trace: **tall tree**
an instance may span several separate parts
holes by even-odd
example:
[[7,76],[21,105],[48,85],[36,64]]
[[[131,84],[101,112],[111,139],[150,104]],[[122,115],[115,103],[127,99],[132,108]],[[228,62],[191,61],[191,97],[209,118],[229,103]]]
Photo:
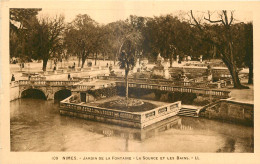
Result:
[[114,66],[115,64],[117,59],[120,53],[121,53],[120,50],[123,44],[124,40],[127,35],[129,35],[130,27],[127,21],[115,21],[117,22],[113,22],[107,25],[111,32],[111,33],[109,41],[111,46],[111,50],[114,55]]
[[26,61],[30,59],[31,57],[31,50],[30,46],[31,46],[29,43],[30,39],[29,37],[32,31],[33,26],[36,21],[37,21],[37,17],[36,17],[38,13],[42,9],[34,8],[27,9],[25,8],[10,8],[10,16],[9,20],[10,24],[10,34],[9,32],[10,40],[10,57],[19,57],[22,61]]
[[33,47],[33,58],[39,59],[43,60],[43,68],[42,66],[43,71],[47,71],[46,70],[47,63],[50,58],[54,57],[63,53],[63,36],[62,36],[64,29],[64,17],[60,16],[56,16],[55,18],[48,18],[46,17],[40,20],[35,25],[31,39],[31,40]]
[[[177,55],[178,51],[178,55],[187,54],[190,52],[191,48],[190,44],[195,38],[191,36],[192,32],[190,25],[186,22],[182,22],[176,17],[171,16],[173,15],[165,15],[167,16],[163,16],[152,18],[147,19],[147,22],[142,32],[144,37],[144,46],[148,47],[143,50],[147,53],[147,52],[151,54],[157,55],[159,53],[165,58],[170,60],[170,66],[172,66],[173,58],[173,54]],[[190,40],[191,42],[187,42],[187,40]]]
[[119,64],[121,69],[125,69],[125,78],[126,96],[126,104],[127,106],[128,96],[128,77],[129,71],[133,69],[136,63],[136,58],[139,46],[141,42],[140,42],[142,37],[140,33],[136,31],[132,31],[131,33],[124,38],[122,45],[119,51],[121,52],[119,58]]
[[194,21],[194,25],[198,28],[203,36],[203,39],[207,41],[216,46],[218,54],[219,54],[222,60],[228,68],[233,80],[234,88],[240,88],[238,89],[249,88],[247,87],[242,85],[238,76],[238,71],[235,59],[233,40],[232,29],[232,24],[234,20],[233,14],[232,10],[229,14],[227,10],[224,10],[219,13],[220,18],[216,20],[212,20],[212,16],[208,11],[208,16],[203,18],[210,23],[214,24],[214,28],[209,29],[205,26],[203,26],[198,22],[194,16],[192,11],[190,12],[192,20]]
[[246,41],[245,47],[244,47],[246,51],[246,54],[244,60],[245,58],[245,63],[247,67],[248,65],[249,71],[248,84],[253,84],[253,26],[252,22],[245,24],[245,29],[244,38],[246,39],[245,43]]
[[77,54],[80,56],[82,62],[81,66],[83,69],[86,60],[90,53],[93,53],[97,51],[95,51],[97,38],[96,34],[96,29],[98,24],[86,14],[82,15],[80,14],[76,16],[76,17],[70,24],[65,34],[65,40],[68,50]]

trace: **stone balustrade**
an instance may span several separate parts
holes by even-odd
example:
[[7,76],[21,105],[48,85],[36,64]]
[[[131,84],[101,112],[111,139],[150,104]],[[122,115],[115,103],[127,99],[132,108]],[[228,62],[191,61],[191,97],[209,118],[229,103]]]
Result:
[[79,82],[80,81],[54,81],[38,80],[19,80],[19,85],[30,85],[45,86],[47,85],[52,86],[65,86],[72,85]]
[[71,116],[85,119],[89,119],[104,122],[108,122],[128,126],[139,128],[143,128],[166,118],[173,116],[177,114],[181,108],[181,103],[180,101],[173,103],[144,112],[129,112],[112,109],[104,108],[93,106],[91,106],[79,103],[80,104],[73,103],[74,100],[73,95],[69,97],[60,102],[60,114],[63,115],[67,115]]
[[10,87],[13,88],[14,87],[18,87],[19,85],[19,81],[11,81],[10,83]]
[[[152,89],[156,89],[165,91],[178,92],[182,92],[199,94],[215,96],[222,97],[230,97],[230,91],[218,90],[201,88],[197,86],[195,87],[189,85],[189,83],[188,83],[183,86],[174,86],[174,84],[167,85],[144,83],[129,82],[129,87],[141,88]],[[57,81],[35,80],[37,81],[29,80],[20,80],[18,85],[27,85],[46,86],[72,86],[77,90],[86,90],[94,88],[102,88],[102,86],[91,86],[89,85],[79,84],[79,81]],[[116,82],[116,86],[125,86],[125,82]],[[112,86],[115,84],[109,84]],[[108,87],[104,85],[103,87]]]
[[[189,81],[179,81],[175,80],[157,79],[139,78],[133,78],[131,77],[127,79],[129,82],[144,83],[154,84],[169,85],[182,86],[186,86],[200,88],[220,88],[224,85],[220,85],[217,83],[213,83],[203,82],[199,80]],[[104,76],[98,76],[98,79],[107,80],[121,81],[125,81],[125,78],[123,77]]]
[[244,102],[235,100],[227,99],[222,99],[218,101],[207,105],[203,107],[199,110],[199,116],[200,116],[212,119],[217,119],[229,121],[235,123],[239,123],[252,126],[254,123],[254,104],[249,102]]
[[35,81],[41,81],[46,80],[46,77],[42,76],[32,76],[30,79],[30,80]]
[[[165,91],[178,92],[182,92],[191,93],[207,95],[222,97],[230,97],[230,91],[209,89],[200,88],[186,87],[177,86],[167,85],[150,84],[142,83],[135,83],[129,82],[128,86],[131,87],[139,88],[152,89],[156,89]],[[125,86],[125,83],[123,82],[116,82],[116,85],[119,86]]]
[[97,79],[97,76],[90,76],[86,77],[74,77],[73,79],[79,80],[83,80],[84,82],[88,82],[93,81]]

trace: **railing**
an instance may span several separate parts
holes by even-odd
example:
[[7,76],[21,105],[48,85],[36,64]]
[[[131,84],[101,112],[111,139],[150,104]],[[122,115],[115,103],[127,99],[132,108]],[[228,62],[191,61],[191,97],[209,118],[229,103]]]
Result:
[[72,95],[70,96],[65,99],[61,101],[60,102],[60,106],[61,108],[61,104],[67,103],[71,103],[70,102],[73,98],[74,100],[74,96]]
[[[156,84],[167,85],[181,86],[185,86],[201,88],[219,88],[224,85],[220,85],[216,83],[214,83],[202,82],[201,77],[200,79],[196,79],[193,81],[179,81],[175,80],[157,79],[139,78],[133,78],[131,77],[127,79],[129,82],[142,83]],[[98,79],[108,80],[121,81],[125,81],[125,78],[123,77],[104,76],[98,76]]]
[[82,90],[86,90],[93,89],[95,88],[95,85],[76,85],[74,86],[73,87],[74,91],[80,90],[78,91]]
[[46,81],[39,81],[25,80],[19,80],[19,85],[46,85]]
[[111,118],[116,119],[124,120],[133,122],[142,123],[158,118],[171,113],[175,115],[176,114],[178,113],[181,108],[181,103],[180,101],[173,103],[144,112],[129,112],[112,109],[110,109],[85,105],[80,104],[72,103],[74,100],[74,96],[71,96],[60,102],[60,108],[66,109],[75,112],[86,114],[90,114],[93,116],[98,116]]
[[36,77],[31,77],[30,80],[35,81],[41,81],[46,80],[46,77],[34,76]]
[[[153,84],[139,83],[131,83],[131,82],[127,85],[130,87],[142,88],[153,89],[163,90],[166,91],[179,92],[194,93],[198,94],[209,95],[223,97],[230,97],[230,91],[218,90],[207,89],[201,88],[184,87],[178,86],[160,85]],[[123,82],[116,82],[116,85],[119,86],[125,86],[125,83]]]
[[71,103],[71,101],[73,102],[73,96],[71,96],[66,99],[60,102],[60,108],[72,110],[72,111],[80,113],[90,114],[93,116],[100,116],[113,118],[115,119],[126,120],[134,122],[140,122],[141,120],[141,114],[137,113],[133,113],[111,109],[104,108],[91,106],[79,104],[73,103]]
[[75,77],[72,79],[82,80],[86,82],[88,82],[93,81],[97,79],[97,76],[90,76],[88,77]]
[[18,87],[19,85],[19,81],[11,81],[10,83],[10,87],[13,88],[14,87]]
[[181,101],[179,101],[160,107],[144,112],[142,112],[141,120],[142,124],[143,122],[147,122],[147,121],[155,119],[164,115],[166,115],[170,113],[172,113],[177,114],[181,108]]
[[19,85],[35,85],[42,86],[46,85],[53,86],[67,86],[72,85],[79,82],[80,81],[49,81],[41,80],[43,81],[39,80],[40,81],[36,80],[19,80]]

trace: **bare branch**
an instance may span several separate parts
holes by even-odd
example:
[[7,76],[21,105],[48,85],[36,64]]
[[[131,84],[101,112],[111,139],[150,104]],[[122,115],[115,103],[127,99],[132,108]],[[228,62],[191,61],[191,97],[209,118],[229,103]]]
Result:
[[229,24],[228,21],[227,11],[225,10],[222,11],[225,18],[224,25],[228,26],[227,25]]
[[190,10],[191,16],[195,23],[197,27],[201,30],[202,30],[201,26],[193,15],[192,9],[191,12]]
[[208,12],[208,18],[205,17],[203,18],[211,23],[218,23],[222,22],[223,24],[222,19],[218,20],[211,20],[211,15],[209,11]]
[[231,16],[230,20],[229,25],[231,25],[234,19],[233,16],[234,11],[231,11]]
[[190,24],[188,25],[196,26],[196,24],[192,23],[192,16],[191,18],[190,14],[187,14],[189,18],[190,19],[186,21]]

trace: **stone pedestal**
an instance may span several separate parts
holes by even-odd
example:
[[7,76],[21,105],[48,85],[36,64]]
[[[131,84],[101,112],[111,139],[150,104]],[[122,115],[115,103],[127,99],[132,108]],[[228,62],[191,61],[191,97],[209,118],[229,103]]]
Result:
[[169,71],[168,68],[156,66],[153,68],[153,70],[152,74],[158,76],[160,76],[166,79],[169,79],[170,77]]
[[141,68],[139,63],[139,59],[138,58],[135,66],[133,69],[133,73],[139,72],[137,71],[140,70],[140,68]]
[[151,74],[158,76],[160,76],[166,79],[169,79],[170,77],[169,71],[168,68],[168,62],[164,62],[164,57],[163,59],[160,55],[160,53],[157,58],[156,66],[153,68],[153,73]]
[[202,63],[203,59],[203,55],[200,55],[200,63]]

